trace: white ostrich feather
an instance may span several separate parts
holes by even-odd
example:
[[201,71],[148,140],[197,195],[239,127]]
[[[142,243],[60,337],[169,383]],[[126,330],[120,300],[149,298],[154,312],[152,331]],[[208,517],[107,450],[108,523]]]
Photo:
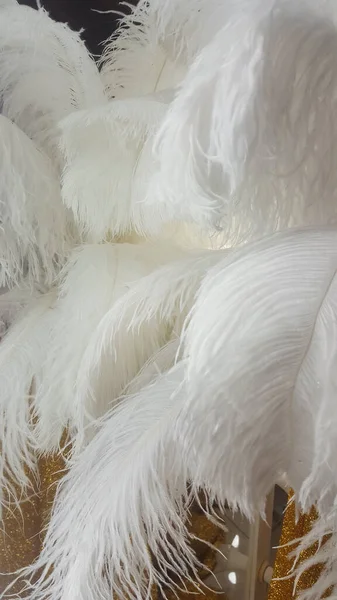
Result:
[[[311,476],[310,501],[317,502],[328,497],[331,503],[336,493],[334,417],[330,408],[336,395],[335,382],[336,367],[335,334],[337,314],[337,232],[329,229],[292,231],[274,236],[235,252],[212,269],[202,283],[186,334],[187,380],[187,398],[177,435],[185,441],[189,463],[196,484],[206,484],[209,490],[222,501],[226,500],[250,517],[262,506],[266,495],[281,473],[287,473],[290,484],[301,497],[301,490],[306,478]],[[323,415],[330,413],[332,422],[322,427]],[[327,476],[323,483],[319,471],[321,467]]]
[[58,159],[58,122],[75,110],[88,108],[105,102],[103,88],[97,68],[89,55],[79,35],[63,24],[54,22],[43,9],[35,10],[29,7],[11,4],[1,8],[0,31],[0,100],[2,113],[13,121],[54,159]]
[[11,484],[15,481],[20,482],[23,494],[30,483],[25,470],[25,466],[34,471],[35,463],[33,449],[35,444],[33,430],[32,415],[30,411],[33,379],[38,371],[48,346],[48,316],[50,308],[55,298],[55,293],[51,292],[44,296],[31,299],[31,303],[18,315],[16,321],[2,340],[0,346],[0,443],[1,447],[0,466],[0,510],[2,502],[2,491],[5,486],[10,498],[14,495]]
[[129,15],[125,15],[121,20],[118,30],[107,43],[102,58],[102,68],[101,75],[109,98],[123,99],[145,95],[176,87],[183,79],[186,69],[183,63],[173,56],[169,56],[166,50],[160,42],[160,32],[158,28],[158,20],[152,3],[141,1],[134,7]]
[[42,575],[29,591],[29,600],[97,600],[110,600],[113,595],[141,598],[149,597],[152,586],[170,580],[170,569],[181,579],[197,575],[194,568],[196,560],[188,545],[185,525],[186,505],[183,500],[187,496],[186,483],[188,476],[182,464],[178,445],[172,444],[172,426],[182,401],[183,364],[178,364],[168,373],[158,377],[153,383],[134,396],[125,398],[106,418],[101,429],[64,478],[56,500],[41,556],[33,567],[27,570],[28,574],[42,568]]
[[134,230],[142,234],[157,231],[162,223],[161,210],[156,210],[155,203],[145,204],[148,183],[156,167],[156,160],[152,150],[153,135],[161,122],[167,109],[167,96],[160,96],[111,102],[103,107],[94,110],[81,112],[72,115],[62,123],[62,135],[61,142],[65,163],[62,191],[65,204],[72,209],[83,229],[89,232],[93,239],[100,240],[110,235],[118,236]]
[[93,394],[92,390],[97,389],[103,373],[111,371],[114,364],[119,365],[118,370],[120,374],[126,373],[123,377],[124,385],[129,383],[147,361],[169,342],[175,340],[180,336],[185,318],[193,304],[195,295],[208,268],[217,263],[228,252],[224,250],[218,252],[208,251],[177,256],[175,261],[162,266],[140,280],[123,296],[111,308],[102,319],[91,338],[85,350],[78,373],[77,384],[78,401],[79,406],[88,405]]
[[154,151],[159,156],[160,168],[154,177],[150,195],[167,208],[170,203],[173,214],[180,210],[181,218],[192,218],[205,227],[223,226],[234,242],[283,227],[298,224],[323,224],[336,219],[336,172],[334,145],[336,136],[334,96],[337,84],[337,30],[333,19],[336,15],[335,2],[277,0],[269,3],[257,0],[253,2],[230,3],[226,9],[227,19],[217,19],[224,25],[196,58],[166,116],[156,139]]
[[32,285],[50,285],[55,278],[70,248],[76,241],[75,228],[72,224],[72,217],[62,203],[60,186],[58,177],[48,157],[41,152],[25,133],[5,117],[0,115],[0,153],[1,157],[0,174],[0,285],[13,286],[24,279]]
[[124,298],[140,281],[163,262],[173,260],[181,254],[180,250],[168,245],[153,244],[103,244],[83,246],[76,251],[69,261],[61,281],[59,295],[52,312],[48,348],[45,359],[41,367],[42,375],[34,400],[34,408],[37,416],[36,435],[40,449],[49,451],[58,448],[64,429],[68,428],[74,453],[79,450],[92,434],[91,425],[109,409],[153,353],[150,341],[139,336],[138,343],[125,331],[128,343],[119,348],[118,341],[112,338],[110,351],[106,357],[104,346],[99,347],[93,360],[98,366],[97,379],[89,381],[89,372],[82,375],[82,365],[106,318],[113,306]]
[[253,1],[257,7],[260,0],[209,0],[140,0],[136,6],[131,6],[126,2],[121,4],[131,9],[130,14],[123,16],[120,22],[120,26],[106,46],[102,61],[102,75],[109,96],[115,98],[125,98],[148,94],[167,89],[175,88],[181,84],[191,63],[203,48],[229,20],[233,14],[239,10],[243,13],[251,9]]

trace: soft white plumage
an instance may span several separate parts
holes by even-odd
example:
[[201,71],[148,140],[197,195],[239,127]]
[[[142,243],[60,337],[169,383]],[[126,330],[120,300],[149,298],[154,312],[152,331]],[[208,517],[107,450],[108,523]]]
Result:
[[[197,563],[189,548],[185,520],[188,507],[187,480],[191,480],[193,494],[200,485],[221,504],[227,501],[252,518],[281,472],[286,473],[302,509],[316,503],[320,518],[299,549],[333,531],[333,536],[303,568],[325,560],[321,580],[303,594],[303,600],[317,600],[329,584],[336,587],[337,487],[335,430],[337,303],[336,161],[337,11],[334,0],[153,0],[141,0],[108,45],[100,74],[77,33],[51,20],[45,12],[0,0],[1,203],[0,284],[14,287],[0,298],[0,334],[10,327],[0,344],[0,490],[7,488],[3,501],[17,501],[11,482],[17,480],[27,492],[26,465],[34,471],[36,454],[59,449],[62,434],[67,428],[73,456],[57,497],[42,556],[22,574],[33,579],[28,600],[110,600],[113,595],[147,598],[153,584],[172,583],[172,571],[184,587],[185,577],[197,578]],[[294,230],[233,250],[188,252],[158,239],[194,233],[189,224],[210,234],[227,247],[285,226],[334,223],[334,229]],[[209,245],[196,234],[191,245]],[[151,244],[143,243],[147,235],[158,236]],[[112,244],[130,239],[138,244]]]
[[79,35],[63,24],[54,22],[43,9],[35,10],[29,7],[9,4],[1,7],[0,30],[0,97],[2,113],[13,121],[55,160],[59,160],[58,149],[58,122],[75,110],[88,108],[105,102],[103,87],[97,68],[89,55]]
[[62,203],[59,178],[48,157],[41,152],[25,133],[5,117],[0,115],[0,204],[1,208],[0,251],[0,286],[13,285],[24,279],[32,285],[51,284],[65,260],[67,253],[76,240],[75,228],[70,215]]
[[171,263],[164,265],[163,255],[161,261],[162,266],[140,280],[123,296],[113,305],[100,322],[85,350],[78,373],[77,388],[80,405],[86,404],[84,400],[90,391],[98,385],[104,372],[110,372],[112,364],[116,364],[116,368],[119,373],[124,373],[124,386],[130,381],[149,358],[169,342],[180,336],[185,318],[193,303],[195,295],[208,268],[220,260],[228,251],[195,253],[175,255],[176,261],[171,251]]
[[[0,396],[0,442],[1,446],[0,469],[0,513],[2,505],[2,491],[5,486],[12,500],[15,494],[11,490],[11,484],[19,481],[24,493],[29,483],[25,466],[34,471],[35,463],[34,451],[35,445],[33,430],[33,415],[30,411],[31,407],[33,379],[37,374],[44,357],[48,342],[49,331],[48,324],[48,318],[52,304],[55,299],[55,293],[50,293],[44,296],[32,299],[19,315],[7,334],[1,341],[0,356],[0,377],[1,381]],[[35,385],[40,381],[36,380]]]
[[337,87],[337,30],[332,18],[337,14],[334,2],[293,2],[286,0],[266,3],[258,0],[251,3],[237,2],[229,11],[225,2],[227,17],[223,27],[197,57],[167,115],[159,132],[156,145],[161,167],[154,179],[151,193],[166,207],[170,203],[173,213],[180,209],[182,218],[193,218],[204,226],[222,225],[233,242],[290,225],[315,224],[336,220],[336,174],[334,144],[336,139],[334,94]]
[[14,322],[17,314],[32,301],[32,288],[28,285],[22,285],[19,287],[14,287],[12,290],[4,287],[0,288],[0,341],[10,325]]
[[102,77],[107,93],[110,98],[122,99],[142,96],[155,93],[176,87],[182,80],[186,72],[186,66],[183,62],[178,60],[178,56],[170,56],[161,42],[160,32],[158,28],[158,15],[152,3],[141,0],[131,11],[130,15],[125,15],[121,20],[119,29],[113,36],[105,48],[102,61]]
[[[36,431],[39,447],[45,450],[57,449],[65,427],[70,431],[74,452],[79,450],[92,434],[88,427],[98,418],[103,415],[122,393],[124,388],[137,374],[156,349],[168,340],[165,328],[162,334],[161,344],[155,343],[149,338],[128,334],[126,326],[123,332],[127,338],[119,348],[119,337],[111,335],[105,348],[102,343],[97,345],[102,326],[118,300],[123,305],[123,298],[146,276],[165,260],[181,255],[181,251],[170,246],[146,244],[103,244],[85,246],[76,251],[69,262],[63,276],[58,297],[50,317],[50,334],[45,358],[41,366],[41,381],[36,390],[34,405],[38,417]],[[91,361],[86,360],[89,353]],[[90,354],[94,346],[95,352]],[[91,377],[93,370],[96,375]]]
[[[176,576],[183,578],[188,576],[188,564],[196,577],[194,555],[188,547],[186,527],[184,523],[187,474],[180,459],[178,446],[172,443],[171,428],[182,400],[181,386],[183,366],[179,364],[168,373],[158,377],[155,382],[132,397],[126,398],[106,419],[100,431],[65,478],[58,496],[42,554],[35,566],[44,570],[40,580],[30,591],[30,600],[96,600],[97,596],[104,600],[110,600],[113,593],[122,597],[130,593],[134,598],[147,597],[154,583],[160,584],[170,578],[169,569],[173,568]],[[151,553],[156,557],[157,566],[152,562]],[[90,472],[90,495],[87,477]],[[169,540],[174,539],[174,548]],[[47,573],[53,565],[52,573]]]
[[305,477],[312,476],[310,502],[320,502],[329,492],[331,504],[336,493],[334,476],[320,479],[321,469],[331,469],[335,454],[334,430],[333,423],[322,428],[320,414],[330,412],[335,397],[334,381],[336,369],[335,324],[337,317],[337,236],[335,230],[290,231],[235,252],[212,269],[202,284],[186,334],[187,378],[187,400],[182,417],[180,435],[185,441],[190,463],[194,465],[194,482],[207,485],[208,489],[222,501],[227,500],[251,518],[280,474],[286,472],[291,485],[300,496]]
[[142,234],[158,231],[163,222],[161,207],[157,208],[155,200],[151,203],[145,203],[148,185],[156,167],[156,161],[152,149],[153,136],[160,124],[167,109],[167,96],[160,95],[121,101],[114,101],[94,111],[86,111],[73,114],[62,123],[62,134],[61,143],[65,161],[65,168],[62,184],[62,193],[66,205],[72,209],[83,229],[91,234],[91,238],[99,240],[106,238],[109,234],[115,237],[135,230]]

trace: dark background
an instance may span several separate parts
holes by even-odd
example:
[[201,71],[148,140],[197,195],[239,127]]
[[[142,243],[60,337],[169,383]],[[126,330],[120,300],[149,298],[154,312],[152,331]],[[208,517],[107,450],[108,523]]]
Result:
[[[112,34],[118,25],[119,15],[109,13],[107,14],[101,14],[94,11],[92,9],[103,11],[111,10],[123,12],[124,14],[128,12],[128,8],[122,4],[120,0],[41,0],[41,3],[54,20],[68,23],[71,28],[77,31],[82,28],[85,30],[82,36],[85,41],[90,52],[97,58],[102,52],[102,43]],[[24,4],[36,8],[36,0],[19,0],[20,4]],[[128,0],[128,3],[135,5],[138,0]]]

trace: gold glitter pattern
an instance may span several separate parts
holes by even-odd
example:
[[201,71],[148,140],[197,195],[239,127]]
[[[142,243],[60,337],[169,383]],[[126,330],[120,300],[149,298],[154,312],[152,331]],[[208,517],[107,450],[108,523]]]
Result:
[[[32,487],[29,491],[29,500],[22,501],[19,508],[13,503],[4,509],[4,516],[2,529],[0,533],[0,596],[9,584],[13,582],[16,577],[8,574],[33,563],[40,553],[43,540],[43,532],[48,521],[56,489],[56,485],[61,476],[64,469],[64,460],[61,455],[45,456],[38,461],[39,481],[38,492],[34,491],[36,487],[33,476],[30,477]],[[22,595],[23,583],[18,580],[10,590],[12,594]],[[17,497],[20,497],[20,489],[15,485]]]
[[[304,572],[299,581],[295,595],[294,595],[294,578],[278,581],[273,580],[270,585],[269,589],[268,600],[291,600],[298,597],[299,593],[304,590],[309,589],[318,579],[322,570],[322,565],[315,565]],[[314,508],[311,509],[310,513],[301,515],[296,523],[295,517],[295,505],[292,501],[289,505],[285,513],[281,537],[279,545],[281,546],[301,537],[309,532],[317,518],[317,514]],[[293,565],[293,559],[288,558],[297,546],[293,545],[289,547],[278,548],[274,569],[273,576],[275,578],[287,577]],[[316,554],[317,548],[316,544],[300,554],[300,563]],[[289,495],[289,500],[293,495],[292,490]],[[323,598],[329,597],[328,592]]]

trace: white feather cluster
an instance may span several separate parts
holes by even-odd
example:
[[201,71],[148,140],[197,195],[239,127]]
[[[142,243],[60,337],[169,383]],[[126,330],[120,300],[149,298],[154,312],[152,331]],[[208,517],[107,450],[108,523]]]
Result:
[[4,293],[0,296],[0,503],[6,512],[15,501],[13,480],[28,494],[27,468],[34,472],[40,454],[60,451],[64,430],[69,434],[68,472],[60,482],[41,557],[17,576],[26,579],[28,600],[109,600],[113,597],[148,598],[153,585],[173,586],[172,572],[183,590],[188,578],[197,579],[199,565],[190,547],[186,521],[191,500],[201,487],[221,505],[228,503],[251,518],[263,511],[265,496],[280,476],[286,474],[301,509],[317,504],[319,521],[300,545],[300,549],[333,534],[312,559],[299,567],[299,572],[314,563],[326,563],[319,581],[302,595],[302,600],[317,600],[329,586],[337,595],[337,467],[336,460],[337,328],[337,170],[335,146],[337,141],[337,13],[334,0],[141,0],[106,46],[100,72],[87,52],[79,34],[51,20],[45,11],[20,6],[15,2],[0,2],[0,285]]

